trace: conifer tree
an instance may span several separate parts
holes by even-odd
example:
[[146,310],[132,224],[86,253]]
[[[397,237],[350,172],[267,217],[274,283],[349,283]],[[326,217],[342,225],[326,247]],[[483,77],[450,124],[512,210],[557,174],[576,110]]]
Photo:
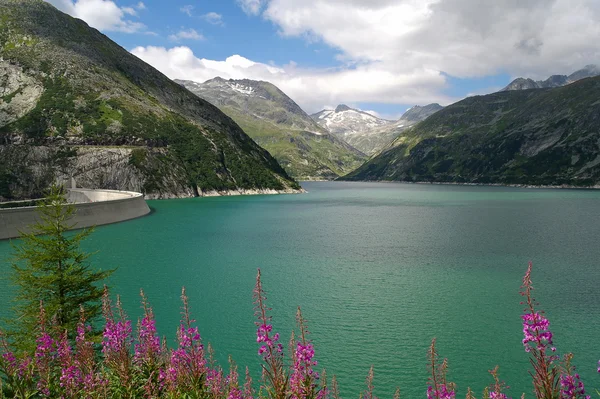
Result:
[[17,288],[15,311],[15,318],[10,321],[15,341],[23,350],[33,346],[41,301],[49,318],[58,329],[74,335],[80,314],[80,308],[83,307],[87,319],[91,322],[102,312],[100,300],[104,291],[97,284],[108,276],[115,270],[93,271],[88,262],[89,254],[80,250],[80,243],[94,231],[89,228],[70,233],[66,232],[76,226],[72,221],[76,211],[75,206],[67,202],[62,187],[54,185],[50,188],[47,196],[38,209],[38,222],[30,227],[30,231],[21,234],[19,243],[13,245],[15,254],[12,266],[14,271],[12,279]]

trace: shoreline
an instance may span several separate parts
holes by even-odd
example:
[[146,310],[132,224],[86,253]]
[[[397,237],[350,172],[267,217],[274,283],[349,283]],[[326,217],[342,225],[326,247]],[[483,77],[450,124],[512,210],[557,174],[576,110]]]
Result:
[[160,194],[157,195],[151,194],[143,196],[145,200],[159,200],[178,199],[191,198],[214,197],[240,196],[257,195],[272,195],[295,194],[302,194],[308,192],[304,189],[290,189],[279,190],[271,189],[248,189],[222,190],[198,191],[198,195],[193,195],[192,193],[172,194],[166,194],[168,195]]
[[592,190],[596,190],[600,189],[600,185],[588,186],[562,185],[538,185],[516,184],[490,183],[471,183],[467,182],[463,183],[459,182],[438,182],[416,181],[404,181],[382,180],[335,180],[342,182],[352,182],[375,183],[392,183],[411,184],[434,185],[445,185],[468,186],[478,186],[501,187],[521,188],[538,189],[571,189]]

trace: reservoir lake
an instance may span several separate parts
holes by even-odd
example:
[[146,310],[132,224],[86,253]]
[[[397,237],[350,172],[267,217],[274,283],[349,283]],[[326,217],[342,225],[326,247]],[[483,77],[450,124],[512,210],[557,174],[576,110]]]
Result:
[[[522,391],[533,398],[527,353],[523,352],[520,285],[529,260],[533,262],[534,295],[549,319],[558,353],[574,352],[574,363],[590,393],[600,386],[600,376],[596,371],[600,348],[600,191],[387,183],[304,182],[308,194],[224,197],[147,201],[153,212],[147,217],[99,228],[83,243],[85,251],[97,251],[90,260],[95,268],[118,268],[107,282],[113,295],[120,294],[127,314],[135,320],[141,315],[139,291],[142,287],[155,311],[159,333],[173,341],[180,316],[180,287],[186,286],[192,312],[205,343],[211,342],[220,364],[226,369],[229,354],[242,370],[248,365],[256,381],[259,370],[252,298],[257,268],[262,269],[263,283],[273,315],[274,330],[281,333],[285,347],[295,323],[296,307],[301,306],[314,342],[318,369],[326,368],[329,379],[336,374],[343,398],[356,398],[365,387],[365,379],[370,366],[375,366],[375,395],[390,399],[398,385],[403,399],[425,397],[427,378],[427,348],[435,336],[440,357],[449,359],[449,380],[457,382],[457,397],[464,397],[469,386],[478,394],[493,380],[487,371],[499,364],[500,378],[510,386],[509,396],[520,397]],[[6,260],[0,264],[0,294],[4,316],[15,289],[9,285],[10,265]],[[12,254],[9,241],[0,242],[0,256],[4,261]]]

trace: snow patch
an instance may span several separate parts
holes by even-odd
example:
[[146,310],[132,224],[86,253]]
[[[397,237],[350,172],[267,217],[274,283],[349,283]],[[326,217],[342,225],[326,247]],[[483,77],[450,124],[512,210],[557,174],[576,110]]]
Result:
[[251,87],[246,86],[236,83],[232,83],[234,84],[230,84],[231,89],[242,94],[249,95],[251,95],[254,91],[255,90]]

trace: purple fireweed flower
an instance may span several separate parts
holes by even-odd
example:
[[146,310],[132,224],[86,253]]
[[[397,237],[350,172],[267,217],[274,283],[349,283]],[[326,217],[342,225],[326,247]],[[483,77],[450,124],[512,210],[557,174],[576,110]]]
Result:
[[279,333],[275,333],[273,336],[269,336],[269,332],[271,332],[273,328],[271,324],[263,324],[258,326],[257,333],[257,343],[265,343],[258,349],[258,354],[263,356],[265,359],[271,356],[275,353],[283,353],[283,345],[280,343],[278,343],[280,337]]
[[571,375],[565,374],[561,374],[560,379],[560,399],[590,399],[590,396],[585,394],[584,386],[578,374]]
[[151,316],[147,316],[142,319],[138,335],[138,343],[135,345],[134,360],[138,365],[144,362],[152,362],[160,356],[161,349],[160,340],[156,332],[155,320]]
[[[183,304],[182,319],[179,327],[177,331],[178,348],[172,351],[167,368],[159,374],[159,379],[164,386],[169,390],[173,392],[179,389],[185,388],[189,384],[194,384],[194,381],[200,381],[203,377],[207,375],[208,370],[204,347],[197,327],[192,327],[193,320],[191,319],[189,314],[188,299],[183,288],[181,297]],[[190,389],[200,389],[195,386]]]
[[208,388],[211,393],[213,398],[220,398],[222,395],[222,393],[225,389],[224,385],[225,381],[222,370],[220,368],[216,369],[210,369],[207,371],[206,382]]
[[597,372],[600,373],[600,359],[598,362],[598,367]]
[[234,387],[229,390],[228,399],[243,399],[243,395],[241,390],[237,387]]
[[564,356],[563,364],[561,368],[561,373],[559,378],[560,388],[560,399],[588,399],[591,397],[586,394],[583,382],[581,380],[579,375],[576,371],[576,367],[572,365],[573,353],[569,353]]
[[35,358],[41,360],[53,356],[54,349],[55,343],[52,337],[48,333],[44,332],[36,339],[37,346],[35,352]]
[[252,379],[250,375],[249,369],[250,368],[246,367],[246,373],[244,386],[243,395],[242,394],[243,399],[253,399],[254,391],[252,385]]
[[439,364],[439,357],[435,347],[436,339],[433,338],[428,352],[430,375],[428,383],[427,394],[428,399],[455,399],[455,384],[451,382],[447,382],[446,376],[448,368],[448,364],[446,358]]
[[314,349],[312,343],[307,343],[297,342],[294,354],[294,363],[292,367],[292,372],[290,378],[291,397],[295,399],[303,399],[309,397],[316,387],[316,382],[319,378],[319,375],[313,370],[313,366],[317,366],[317,362],[313,360],[314,354]]
[[35,365],[40,375],[39,379],[36,386],[41,395],[46,397],[50,396],[50,388],[49,390],[51,364],[57,355],[55,348],[55,342],[49,334],[42,329],[42,333],[36,340],[37,346],[35,352]]
[[76,350],[75,355],[75,360],[84,373],[93,373],[95,368],[95,351],[93,342],[89,341],[85,334],[92,331],[91,326],[85,325],[83,319],[77,326],[77,334],[75,338],[75,346]]
[[549,321],[539,313],[535,312],[536,313],[525,314],[521,316],[523,323],[523,330],[524,338],[522,341],[526,352],[530,352],[533,348],[539,351],[543,351],[550,346],[551,351],[555,352],[555,348],[552,345],[552,333],[549,329]]
[[204,374],[206,371],[206,361],[204,351],[204,347],[201,342],[201,338],[196,327],[191,327],[187,328],[182,324],[178,330],[177,336],[178,338],[178,349],[172,351],[169,372],[173,378],[181,372],[187,373],[195,371],[194,374]]
[[67,397],[76,397],[80,389],[81,385],[83,381],[81,370],[75,365],[70,365],[72,366],[65,367],[61,369],[60,386],[64,388],[67,394]]
[[495,382],[489,387],[489,399],[511,399],[507,395],[502,392],[505,389],[509,388],[504,382],[499,380],[498,374],[499,366],[497,366],[493,369],[488,371],[492,376]]
[[104,334],[103,332],[102,352],[107,359],[112,359],[116,356],[128,351],[130,349],[132,329],[130,320],[116,322],[112,320],[107,320],[105,325]]
[[243,393],[239,386],[239,377],[237,368],[231,359],[229,359],[230,365],[230,371],[227,377],[226,382],[228,385],[228,393],[227,395],[228,399],[243,399]]
[[67,336],[65,331],[57,342],[57,352],[58,358],[62,366],[70,366],[73,362],[73,356],[72,349],[69,343]]
[[4,353],[3,352],[2,357],[5,365],[7,369],[7,373],[13,375],[16,370],[18,366],[18,362],[13,352],[9,351],[8,351]]
[[17,374],[19,378],[26,378],[31,377],[32,371],[31,364],[32,366],[33,360],[28,356],[24,356],[18,366]]
[[288,383],[287,378],[283,369],[283,345],[277,341],[279,340],[279,334],[271,334],[273,330],[271,322],[271,317],[268,313],[271,309],[266,306],[266,296],[262,286],[260,269],[258,268],[255,287],[253,291],[254,306],[257,330],[257,342],[262,344],[258,352],[263,359],[262,369],[265,383],[265,389],[270,390],[272,396],[280,398],[286,396]]
[[437,390],[432,387],[433,386],[428,386],[427,391],[427,399],[455,399],[455,392],[447,387],[445,384],[439,384]]

